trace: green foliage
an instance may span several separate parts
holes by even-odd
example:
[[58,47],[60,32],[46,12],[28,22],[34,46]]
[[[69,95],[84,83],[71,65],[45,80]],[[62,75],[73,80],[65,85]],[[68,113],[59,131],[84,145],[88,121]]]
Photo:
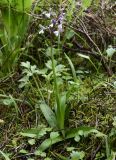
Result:
[[86,8],[87,10],[88,6],[89,8],[92,2],[92,0],[82,0],[82,6],[85,10]]
[[29,81],[32,76],[36,74],[39,74],[39,70],[38,70],[36,65],[30,65],[30,62],[26,61],[28,62],[22,62],[21,65],[24,69],[23,70],[22,75],[23,73],[23,77],[19,80],[20,84],[19,87],[22,88],[30,83],[29,82]]
[[2,26],[0,29],[0,33],[1,37],[0,38],[3,46],[1,59],[1,70],[3,74],[10,72],[11,72],[18,57],[21,49],[21,43],[27,30],[27,29],[29,22],[29,14],[26,12],[29,12],[31,8],[32,2],[32,0],[22,0],[24,1],[16,0],[8,1],[2,0],[0,3],[1,18]]
[[9,156],[0,150],[0,154],[6,159],[4,160],[10,160]]
[[43,141],[42,143],[36,151],[36,152],[40,151],[44,151],[52,146],[52,145],[57,143],[63,141],[63,137],[57,134],[55,137],[49,138]]
[[68,61],[71,68],[74,80],[75,83],[77,81],[76,72],[73,64],[70,58],[65,54],[66,57]]
[[39,126],[37,127],[39,128],[35,128],[27,129],[20,133],[22,136],[31,138],[40,139],[42,137],[48,133],[46,132],[50,132],[51,130],[51,128],[47,128],[43,125],[41,125]]
[[84,160],[82,159],[86,156],[85,155],[83,151],[80,152],[76,151],[72,151],[71,155],[69,156],[71,156],[71,160]]
[[[114,160],[116,157],[116,129],[115,106],[115,92],[116,86],[115,69],[115,51],[116,53],[114,32],[115,28],[114,19],[115,15],[114,10],[114,0],[112,2],[108,0],[104,3],[97,0],[84,0],[80,1],[70,0],[62,0],[58,1],[50,0],[47,1],[43,0],[0,0],[0,55],[0,85],[0,126],[1,130],[0,135],[1,144],[0,159],[22,159],[33,160],[39,159],[50,160],[54,159],[69,160],[79,160],[88,159],[103,160],[101,159]],[[15,68],[16,62],[20,65]],[[17,72],[6,74],[16,70]],[[33,16],[31,23],[28,22]],[[27,32],[27,38],[24,37]],[[107,77],[108,73],[111,77]]]
[[49,125],[52,127],[57,127],[57,123],[55,114],[52,110],[47,104],[43,103],[41,105],[40,103],[40,108]]

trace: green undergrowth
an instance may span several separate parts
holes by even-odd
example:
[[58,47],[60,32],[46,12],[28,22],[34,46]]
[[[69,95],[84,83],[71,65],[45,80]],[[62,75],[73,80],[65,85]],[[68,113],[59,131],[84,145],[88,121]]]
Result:
[[[9,153],[9,157],[12,157],[12,159],[23,159],[23,157],[27,158],[32,157],[35,159],[42,159],[43,154],[37,155],[33,155],[39,145],[41,144],[44,139],[49,137],[49,132],[45,135],[40,140],[33,137],[33,133],[31,130],[29,133],[24,129],[31,128],[36,128],[36,134],[37,132],[37,128],[41,125],[41,127],[48,127],[41,112],[39,108],[35,108],[33,101],[36,95],[36,93],[34,97],[30,90],[24,91],[15,91],[10,88],[8,89],[7,85],[3,83],[1,87],[7,88],[7,93],[13,92],[16,99],[21,100],[21,102],[16,101],[17,105],[20,106],[20,112],[18,112],[13,103],[9,107],[9,98],[3,98],[6,105],[1,106],[2,109],[1,118],[5,122],[1,122],[1,144],[3,149],[5,153]],[[107,135],[112,131],[113,125],[112,125],[115,115],[115,106],[116,104],[114,90],[110,85],[113,81],[114,77],[106,79],[108,77],[102,75],[102,81],[99,76],[95,78],[93,75],[87,77],[83,80],[84,84],[80,89],[78,96],[80,93],[80,99],[77,98],[75,91],[72,93],[72,97],[70,99],[67,103],[68,106],[71,106],[71,109],[69,117],[69,121],[66,130],[70,128],[77,128],[81,126],[90,126],[95,128],[101,132]],[[103,139],[99,138],[95,138],[94,136],[89,136],[91,137],[82,138],[79,142],[75,142],[73,139],[69,141],[68,140],[58,143],[49,148],[46,153],[46,156],[50,157],[53,159],[57,159],[59,156],[59,159],[63,159],[61,156],[68,157],[72,151],[84,151],[84,153],[88,159],[93,156],[94,158],[94,153],[99,145],[99,150],[96,154],[96,157],[99,159],[105,158],[106,153],[105,152],[105,146],[104,148],[105,143]],[[13,83],[15,84],[13,88],[17,88],[18,84],[14,77]],[[20,132],[27,132],[27,134],[22,137]],[[45,83],[43,83],[42,86],[47,87]],[[113,145],[115,145],[115,141],[113,139]],[[92,88],[94,83],[95,89]],[[49,104],[52,104],[52,100]],[[72,146],[74,148],[68,148]],[[104,82],[103,80],[104,77]],[[86,89],[86,94],[85,92]],[[7,133],[7,138],[6,136]]]
[[[4,26],[4,30],[0,37],[0,53],[2,53],[0,57],[0,145],[0,160],[76,160],[115,160],[116,156],[116,116],[115,112],[116,102],[116,69],[115,26],[114,17],[115,13],[114,8],[114,1],[109,0],[101,5],[100,1],[88,1],[84,0],[80,1],[66,0],[56,1],[48,0],[48,4],[43,0],[41,2],[37,0],[31,1],[27,10],[23,0],[21,3],[21,12],[17,11],[18,3],[14,7],[15,1],[6,1],[0,2],[0,16],[4,19],[2,13],[6,8],[10,10],[6,12],[7,22],[1,21],[0,25]],[[9,25],[14,23],[14,19],[11,18],[12,13],[20,14],[19,19],[21,27],[21,34],[15,25],[16,34],[11,35]],[[6,35],[5,25],[7,25],[9,31]],[[13,51],[10,46],[11,42],[14,47]],[[28,23],[23,21],[26,16]],[[20,21],[21,15],[25,16]],[[7,62],[6,66],[3,62]],[[14,54],[17,54],[15,58]],[[18,32],[18,37],[16,36]],[[2,4],[3,8],[1,9]]]

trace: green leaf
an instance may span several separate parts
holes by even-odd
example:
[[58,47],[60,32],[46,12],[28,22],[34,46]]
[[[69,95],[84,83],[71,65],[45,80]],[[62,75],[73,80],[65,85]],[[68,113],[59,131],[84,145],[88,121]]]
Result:
[[6,99],[4,99],[3,102],[4,105],[11,106],[13,103],[12,99],[8,98]]
[[56,55],[58,54],[58,49],[54,48],[48,47],[46,51],[46,55],[50,57],[53,55],[51,54]]
[[66,70],[64,65],[60,64],[56,66],[55,69],[56,73],[59,72],[60,73]]
[[80,141],[80,136],[78,135],[77,136],[76,135],[74,139],[77,143],[78,142]]
[[35,151],[35,155],[43,157],[46,157],[46,153],[40,150],[36,150],[38,151]]
[[28,142],[30,145],[34,145],[35,143],[35,139],[29,139]]
[[67,147],[67,151],[70,152],[74,150],[76,148],[74,147]]
[[3,152],[0,150],[0,154],[6,159],[4,160],[10,160],[10,159],[7,154]]
[[66,35],[66,39],[68,39],[68,40],[72,38],[75,34],[75,33],[72,29],[68,29],[70,30],[67,30],[65,37]]
[[47,128],[44,126],[38,126],[40,127],[36,128],[27,129],[22,132],[20,132],[21,135],[25,137],[35,138],[39,139],[45,135],[46,133],[51,131],[51,128]]
[[[98,134],[96,133],[100,132],[95,129],[91,127],[78,127],[80,128],[71,129],[68,131],[66,133],[65,139],[74,138],[75,137],[80,134],[82,135],[82,132],[84,136],[85,132],[87,134],[93,133]],[[54,134],[54,131],[52,136],[51,137],[53,138],[49,138],[44,141],[43,142],[39,147],[37,150],[38,151],[39,150],[40,151],[44,151],[54,144],[55,144],[64,140],[64,138],[61,136],[57,134],[59,133],[55,132]]]
[[98,133],[96,133],[96,137],[106,137],[106,135],[98,131]]
[[56,114],[58,127],[61,131],[63,135],[64,136],[65,136],[65,132],[64,127],[65,123],[64,125],[65,121],[66,116],[65,118],[66,106],[66,93],[61,94],[63,95],[59,95],[59,99],[60,105],[58,106],[57,104]]
[[76,151],[72,151],[71,156],[71,160],[81,160],[85,157],[85,153],[82,151],[80,152]]
[[21,149],[19,152],[19,153],[26,154],[29,152],[24,149]]
[[43,142],[36,151],[44,151],[54,144],[55,144],[64,140],[62,136],[59,135],[58,137],[54,138],[53,139],[49,138],[44,141]]
[[55,115],[51,108],[45,103],[41,103],[40,106],[40,108],[44,116],[48,123],[51,127],[57,127],[57,123]]
[[53,160],[51,158],[47,157],[43,160]]
[[77,80],[75,68],[70,58],[65,54],[66,57],[71,68],[74,80],[76,83]]
[[83,136],[84,134],[83,130],[79,130],[78,133],[80,136]]
[[[52,61],[50,60],[48,60],[46,64],[45,62],[46,67],[51,70],[52,70]],[[54,59],[55,67],[57,65],[57,61],[55,60]]]
[[92,127],[84,126],[82,127],[76,128],[68,130],[66,133],[66,139],[72,138],[77,136],[78,135],[82,135],[83,132],[83,135],[91,133],[98,133],[98,131]]
[[50,138],[53,139],[58,137],[59,135],[59,133],[57,132],[51,132],[50,134]]
[[25,61],[27,62],[21,62],[21,66],[26,68],[29,69],[30,69],[31,66],[29,61]]
[[82,0],[82,5],[83,9],[87,9],[89,6],[90,8],[90,6],[92,2],[92,0]]

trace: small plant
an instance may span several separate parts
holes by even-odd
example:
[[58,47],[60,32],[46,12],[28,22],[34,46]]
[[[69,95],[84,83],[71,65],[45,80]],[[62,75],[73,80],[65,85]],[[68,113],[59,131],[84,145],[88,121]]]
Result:
[[[52,47],[49,51],[50,51],[50,55],[51,61],[49,60],[46,64],[47,67],[52,70],[49,77],[49,79],[45,72],[43,73],[36,68],[36,66],[31,66],[29,62],[24,63],[23,61],[22,65],[25,69],[24,68],[23,73],[25,76],[19,81],[24,84],[23,87],[27,84],[27,78],[29,81],[29,77],[32,77],[33,80],[34,75],[38,74],[42,75],[48,79],[45,79],[51,81],[50,77],[52,77],[53,80],[54,90],[53,92],[55,96],[54,108],[52,109],[46,102],[43,97],[43,102],[41,99],[39,103],[38,104],[38,101],[36,105],[39,106],[45,118],[52,130],[50,133],[49,138],[44,141],[43,142],[35,152],[36,155],[40,155],[40,153],[42,153],[48,148],[52,145],[59,142],[63,141],[67,139],[74,138],[75,141],[78,142],[80,141],[81,137],[85,137],[89,135],[90,134],[100,134],[100,132],[95,129],[91,127],[84,126],[77,128],[71,129],[67,129],[66,123],[65,123],[67,118],[67,121],[69,116],[70,110],[70,106],[67,105],[67,99],[69,96],[68,91],[66,90],[62,92],[60,91],[59,87],[58,78],[61,74],[62,71],[65,71],[64,66],[60,64],[61,65],[56,65],[58,64],[54,58],[55,53]],[[73,65],[67,55],[66,57],[71,67],[73,75],[75,81],[76,83],[76,73]],[[78,154],[76,153],[74,154],[74,156],[72,152],[72,159]],[[38,88],[38,86],[37,84],[37,89],[39,89],[39,93],[40,92],[40,88]],[[38,82],[34,81],[36,85]],[[58,70],[59,66],[61,70]],[[33,71],[32,73],[32,69],[33,67]],[[30,133],[28,134],[31,134],[31,130]],[[26,83],[25,81],[26,78]]]

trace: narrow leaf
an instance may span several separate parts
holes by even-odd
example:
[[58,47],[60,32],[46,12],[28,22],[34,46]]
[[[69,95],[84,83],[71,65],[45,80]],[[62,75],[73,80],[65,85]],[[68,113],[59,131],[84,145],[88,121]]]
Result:
[[38,151],[44,151],[51,146],[56,143],[63,141],[63,138],[59,135],[58,137],[54,138],[53,139],[49,138],[44,141],[43,142],[40,146],[36,151],[40,150]]
[[10,160],[10,159],[5,153],[0,150],[0,154],[6,159],[4,160]]
[[51,131],[51,128],[45,128],[41,126],[39,128],[35,128],[27,129],[20,133],[22,136],[31,138],[35,138],[39,139],[45,135],[47,131],[48,132]]
[[74,80],[76,83],[77,77],[76,76],[76,72],[73,64],[70,58],[65,54],[66,57],[71,68]]
[[79,134],[83,132],[83,135],[91,133],[98,133],[98,131],[92,127],[84,126],[82,127],[71,129],[70,130],[66,132],[66,139],[72,138],[78,135],[81,135]]
[[40,108],[44,116],[48,123],[51,127],[56,127],[57,125],[56,118],[54,113],[50,107],[48,105],[44,103],[43,102],[40,106]]

